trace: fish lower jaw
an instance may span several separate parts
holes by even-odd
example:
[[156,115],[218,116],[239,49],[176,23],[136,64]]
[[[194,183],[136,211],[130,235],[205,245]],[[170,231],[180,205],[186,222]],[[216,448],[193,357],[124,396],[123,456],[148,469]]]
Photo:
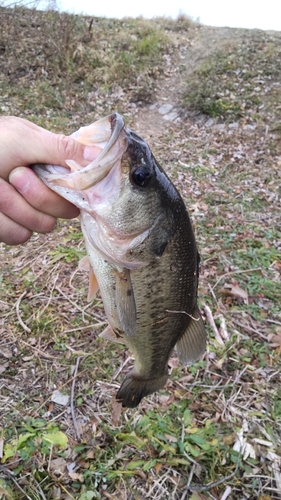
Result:
[[134,369],[130,371],[124,380],[115,398],[120,402],[121,402],[123,407],[134,408],[138,406],[143,397],[147,396],[163,388],[166,383],[168,379],[168,375],[169,374],[165,373],[159,377],[147,379],[139,376]]

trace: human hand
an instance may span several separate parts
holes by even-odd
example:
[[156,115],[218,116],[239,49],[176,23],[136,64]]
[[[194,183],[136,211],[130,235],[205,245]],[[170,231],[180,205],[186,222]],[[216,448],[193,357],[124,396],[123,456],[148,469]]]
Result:
[[50,132],[26,120],[15,117],[0,117],[0,241],[10,245],[15,245],[23,243],[29,239],[34,231],[43,233],[52,230],[55,225],[57,217],[72,218],[78,215],[79,211],[75,206],[52,191],[42,182],[28,166],[37,163],[54,164],[66,166],[65,160],[72,159],[85,166],[96,157],[99,151],[82,145],[70,137]]

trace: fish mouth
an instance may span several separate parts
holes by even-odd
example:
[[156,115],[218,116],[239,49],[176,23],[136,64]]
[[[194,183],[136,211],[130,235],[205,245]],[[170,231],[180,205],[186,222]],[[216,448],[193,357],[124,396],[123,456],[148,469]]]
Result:
[[[71,135],[76,141],[81,143],[90,148],[92,147],[100,152],[97,155],[86,167],[82,167],[75,160],[65,160],[69,168],[54,165],[40,166],[40,175],[45,178],[54,185],[68,188],[74,190],[82,191],[91,188],[106,177],[112,168],[120,159],[126,150],[128,145],[127,135],[123,118],[120,114],[114,113],[104,118],[100,119],[89,126],[82,127]],[[36,167],[38,173],[39,175],[38,167]]]

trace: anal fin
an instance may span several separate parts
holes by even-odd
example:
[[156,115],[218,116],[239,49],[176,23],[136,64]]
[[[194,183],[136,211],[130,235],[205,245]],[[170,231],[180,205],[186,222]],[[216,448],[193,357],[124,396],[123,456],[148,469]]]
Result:
[[197,305],[196,306],[192,314],[192,318],[186,330],[180,339],[177,343],[176,348],[177,352],[180,362],[184,365],[190,365],[194,362],[198,360],[204,353],[206,349],[206,333],[204,323],[200,312]]
[[104,338],[102,339],[108,340],[119,343],[124,344],[126,344],[124,337],[116,335],[118,334],[114,332],[114,331],[110,325],[108,325],[99,335],[99,337]]

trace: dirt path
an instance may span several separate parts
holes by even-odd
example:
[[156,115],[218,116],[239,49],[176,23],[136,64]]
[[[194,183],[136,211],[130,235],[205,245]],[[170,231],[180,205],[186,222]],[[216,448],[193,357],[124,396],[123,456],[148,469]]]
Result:
[[226,45],[231,44],[235,44],[241,36],[241,30],[229,28],[216,28],[205,26],[204,27],[198,26],[192,33],[192,38],[187,38],[187,35],[181,35],[179,44],[178,63],[176,67],[169,68],[169,61],[167,61],[167,70],[165,76],[160,82],[156,90],[156,98],[154,104],[140,108],[135,118],[134,129],[142,136],[148,140],[150,136],[156,141],[164,134],[171,123],[173,123],[173,127],[180,128],[181,126],[180,110],[186,86],[186,81],[189,75],[205,61],[207,62],[209,55]]

